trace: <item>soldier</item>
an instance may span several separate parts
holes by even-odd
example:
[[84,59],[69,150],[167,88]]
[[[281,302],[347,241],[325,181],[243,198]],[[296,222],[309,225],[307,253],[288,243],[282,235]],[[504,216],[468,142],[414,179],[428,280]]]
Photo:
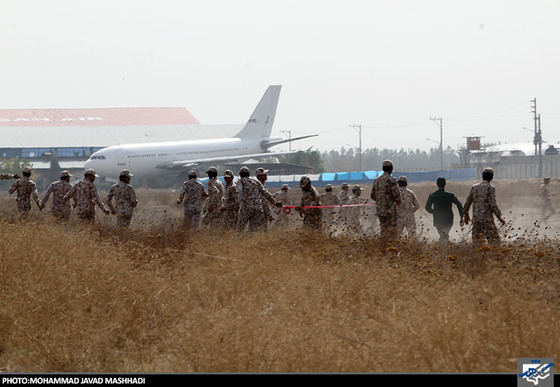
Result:
[[400,195],[401,199],[400,204],[397,208],[397,236],[401,236],[405,229],[409,237],[416,237],[416,228],[415,213],[420,207],[419,202],[414,192],[408,188],[407,176],[400,176],[397,182],[399,186]]
[[[269,221],[273,221],[274,219],[271,212],[270,208],[265,197],[261,192],[260,198],[261,196],[261,201],[263,209],[262,224],[265,231],[267,230],[267,226]],[[265,187],[265,183],[267,179],[267,174],[268,170],[264,170],[264,168],[259,168],[255,171],[255,175],[258,181]]]
[[311,185],[311,179],[307,176],[303,176],[300,180],[299,185],[302,190],[302,194],[300,207],[298,210],[302,218],[303,216],[303,227],[316,230],[322,230],[322,208],[304,208],[309,207],[321,206],[320,196],[316,188]]
[[22,178],[16,180],[8,192],[11,194],[17,191],[17,198],[16,198],[18,210],[22,219],[26,219],[28,216],[31,209],[31,199],[32,197],[40,211],[43,208],[39,200],[39,198],[35,183],[30,179],[31,173],[31,168],[25,167],[22,172],[23,176]]
[[261,194],[271,203],[277,207],[282,207],[282,204],[276,201],[272,196],[269,191],[265,189],[259,181],[250,177],[250,171],[246,166],[242,166],[239,172],[240,178],[237,183],[237,191],[239,207],[239,214],[236,229],[242,232],[248,224],[249,231],[256,231],[262,223],[263,209],[261,201]]
[[203,202],[208,195],[205,190],[203,184],[197,180],[197,175],[196,171],[192,170],[188,174],[188,180],[183,183],[179,197],[177,200],[177,205],[183,203],[184,209],[183,225],[185,228],[198,230],[201,222]]
[[[350,199],[349,190],[349,185],[345,182],[341,184],[341,190],[338,195],[340,205],[345,206],[349,204],[349,197]],[[348,220],[349,207],[341,207],[339,211],[339,222],[344,228]]]
[[363,233],[363,227],[361,221],[363,214],[363,210],[361,205],[367,201],[361,197],[362,189],[360,185],[354,185],[352,188],[352,195],[349,199],[348,205],[352,205],[348,209],[347,228],[349,232],[359,235]]
[[550,176],[545,176],[543,182],[541,186],[539,195],[541,200],[542,219],[545,224],[549,217],[555,214],[556,212],[552,204],[551,199],[552,194],[550,193],[548,188],[550,180]]
[[[320,200],[323,206],[336,206],[340,205],[340,200],[338,196],[333,192],[333,187],[330,183],[325,186],[325,192],[320,195]],[[330,228],[334,226],[334,222],[336,218],[337,210],[333,207],[329,208],[325,208],[323,212],[323,222],[326,227]]]
[[463,207],[461,203],[454,194],[445,190],[446,183],[446,179],[442,177],[439,177],[436,182],[438,190],[430,194],[426,203],[425,208],[427,212],[433,214],[433,223],[439,235],[439,241],[445,243],[449,242],[449,233],[453,223],[454,216],[452,208],[453,202],[457,207],[460,218],[460,226],[463,227],[464,223],[463,219],[464,213]]
[[483,181],[472,186],[468,196],[464,205],[464,223],[467,224],[470,222],[469,212],[471,205],[473,208],[473,217],[472,234],[473,242],[480,243],[485,239],[492,244],[500,244],[500,238],[494,220],[494,214],[503,226],[505,221],[497,204],[495,191],[495,187],[489,183],[493,180],[494,172],[492,168],[485,168],[482,173]]
[[60,172],[60,180],[51,183],[44,195],[41,204],[43,208],[44,208],[51,194],[53,195],[53,198],[51,206],[51,213],[58,221],[66,221],[70,218],[71,210],[70,202],[63,200],[64,196],[72,189],[72,185],[69,182],[71,175],[67,170]]
[[[288,194],[289,188],[288,184],[283,184],[280,190],[274,193],[273,198],[284,206],[290,205],[290,199]],[[283,212],[281,208],[276,209],[277,216],[274,224],[278,226],[281,225],[285,225],[288,221],[288,215]]]
[[380,225],[381,243],[382,250],[385,250],[388,243],[396,238],[397,216],[397,212],[396,208],[400,201],[400,193],[397,184],[396,179],[391,175],[393,170],[393,163],[389,160],[385,160],[382,165],[383,174],[375,179],[370,196],[376,203],[376,214],[379,220]]
[[110,213],[101,200],[98,194],[97,189],[94,183],[95,180],[98,176],[93,169],[85,170],[84,179],[75,184],[69,192],[63,197],[62,201],[66,202],[72,198],[74,201],[74,207],[76,208],[76,212],[79,219],[89,223],[94,223],[95,219],[95,204],[106,214]]
[[[128,228],[131,221],[134,209],[138,203],[134,188],[130,184],[131,179],[134,175],[127,170],[121,170],[119,177],[119,182],[111,186],[107,198],[107,204],[112,214],[117,216],[117,226],[122,229]],[[112,201],[115,197],[116,208],[113,206]]]
[[223,214],[221,211],[224,193],[223,183],[217,178],[217,168],[212,166],[206,171],[209,178],[207,184],[208,199],[206,203],[206,210],[202,220],[203,225],[214,227],[223,227]]
[[221,210],[223,214],[224,227],[227,229],[234,229],[236,225],[237,221],[238,214],[239,208],[239,204],[237,200],[237,188],[234,182],[234,176],[232,170],[226,170],[224,173],[224,179],[226,183],[224,198]]

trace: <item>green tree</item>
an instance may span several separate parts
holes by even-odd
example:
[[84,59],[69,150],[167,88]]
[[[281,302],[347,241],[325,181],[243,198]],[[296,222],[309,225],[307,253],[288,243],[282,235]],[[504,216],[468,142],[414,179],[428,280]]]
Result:
[[318,151],[298,151],[298,152],[284,156],[283,160],[287,163],[295,164],[304,166],[311,167],[313,173],[318,174],[324,172],[323,161],[321,155]]

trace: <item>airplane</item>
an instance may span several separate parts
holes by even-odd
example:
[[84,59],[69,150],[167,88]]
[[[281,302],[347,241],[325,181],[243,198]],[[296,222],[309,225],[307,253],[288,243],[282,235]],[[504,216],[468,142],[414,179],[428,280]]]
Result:
[[314,134],[288,138],[270,137],[280,93],[281,85],[270,85],[250,117],[239,133],[230,138],[165,142],[158,142],[109,146],[93,153],[84,165],[84,169],[94,169],[98,175],[110,181],[117,178],[121,170],[127,169],[135,176],[142,178],[169,176],[174,176],[180,179],[184,178],[189,171],[203,165],[218,164],[228,162],[241,162],[245,160],[289,154],[294,152],[268,152],[269,148],[281,144],[306,138],[318,136]]

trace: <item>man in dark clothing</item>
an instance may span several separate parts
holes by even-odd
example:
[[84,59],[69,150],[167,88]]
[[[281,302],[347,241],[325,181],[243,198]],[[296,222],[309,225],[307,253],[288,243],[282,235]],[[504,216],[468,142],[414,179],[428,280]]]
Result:
[[426,211],[433,214],[433,218],[434,224],[440,236],[439,241],[447,243],[449,242],[449,233],[452,226],[454,217],[452,209],[452,204],[455,203],[458,209],[460,217],[460,225],[462,228],[464,224],[463,219],[463,207],[461,203],[454,194],[445,190],[446,182],[445,178],[441,177],[437,179],[438,190],[430,194],[425,206]]

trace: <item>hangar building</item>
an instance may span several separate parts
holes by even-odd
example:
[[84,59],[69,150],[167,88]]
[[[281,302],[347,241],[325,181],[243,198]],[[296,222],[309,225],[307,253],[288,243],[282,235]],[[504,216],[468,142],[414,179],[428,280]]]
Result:
[[35,169],[49,169],[53,155],[58,161],[60,168],[72,170],[82,169],[84,163],[92,153],[107,146],[132,143],[190,140],[209,138],[230,137],[236,134],[244,125],[202,125],[186,108],[166,107],[143,107],[139,108],[102,108],[80,109],[0,109],[0,158],[23,158],[31,162]]

